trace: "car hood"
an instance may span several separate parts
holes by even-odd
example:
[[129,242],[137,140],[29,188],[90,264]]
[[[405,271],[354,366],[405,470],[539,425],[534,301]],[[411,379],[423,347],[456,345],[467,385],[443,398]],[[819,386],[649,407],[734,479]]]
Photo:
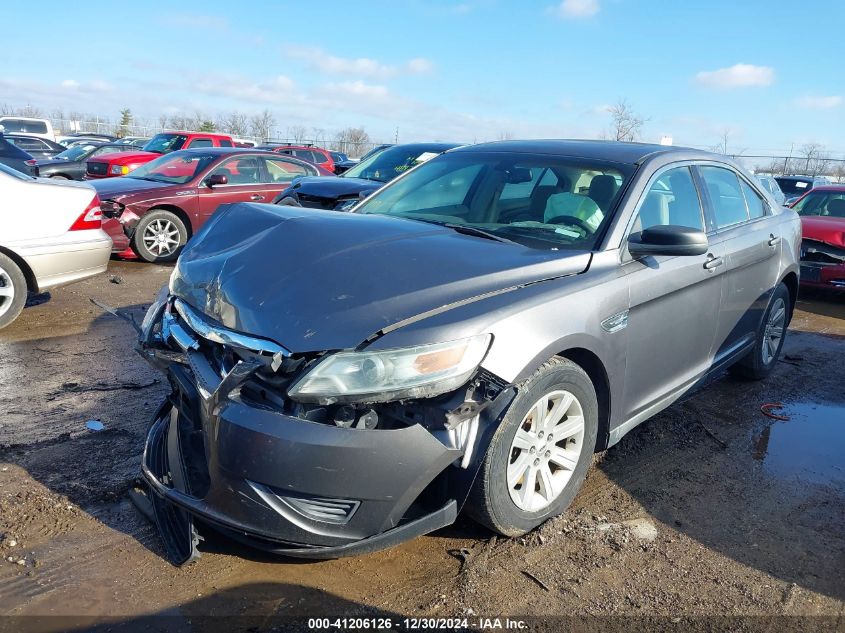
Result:
[[171,292],[227,328],[270,339],[297,353],[352,348],[386,327],[431,312],[438,313],[497,292],[506,292],[524,285],[582,272],[589,266],[590,253],[538,250],[457,233],[453,230],[410,220],[271,205],[241,204],[224,205],[185,248],[171,278]]
[[298,194],[331,198],[357,195],[364,191],[370,192],[379,188],[385,184],[367,179],[336,177],[305,177],[298,181],[292,189]]
[[115,197],[172,187],[173,183],[156,182],[134,178],[130,176],[125,176],[121,177],[93,180],[87,181],[95,187],[101,199],[114,199]]
[[103,154],[89,160],[93,162],[105,162],[111,164],[127,164],[145,162],[152,160],[161,156],[161,154],[153,152],[137,151],[138,152],[127,151],[125,152],[116,152],[107,154]]
[[845,247],[845,218],[821,216],[805,216],[801,218],[803,238],[821,241],[836,246]]

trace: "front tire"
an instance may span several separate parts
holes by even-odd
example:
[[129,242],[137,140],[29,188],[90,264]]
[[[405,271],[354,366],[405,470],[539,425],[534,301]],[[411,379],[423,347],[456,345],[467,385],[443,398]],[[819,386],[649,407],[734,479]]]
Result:
[[28,291],[26,280],[21,270],[16,263],[7,256],[0,252],[0,330],[12,323],[20,314],[25,304]]
[[563,512],[570,504],[584,481],[595,449],[598,426],[598,406],[595,390],[589,378],[582,368],[567,359],[555,357],[543,365],[519,387],[517,395],[492,439],[467,503],[468,514],[492,530],[506,536],[518,536],[531,530],[550,518]]
[[782,282],[774,290],[760,324],[753,348],[749,353],[735,364],[729,368],[730,373],[735,376],[750,380],[761,380],[768,376],[774,368],[780,355],[785,340],[791,307],[791,298],[788,290]]
[[140,258],[149,263],[163,263],[175,261],[178,257],[188,238],[187,228],[182,220],[175,214],[169,211],[161,210],[154,210],[144,215],[138,223],[131,241],[131,247]]

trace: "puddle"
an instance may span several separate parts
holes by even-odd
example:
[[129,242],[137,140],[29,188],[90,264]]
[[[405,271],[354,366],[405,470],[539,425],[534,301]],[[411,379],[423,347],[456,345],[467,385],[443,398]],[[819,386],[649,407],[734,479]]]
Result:
[[776,413],[789,417],[789,421],[774,421],[753,438],[752,457],[762,463],[764,470],[777,477],[833,486],[845,491],[845,406],[804,403],[791,403]]

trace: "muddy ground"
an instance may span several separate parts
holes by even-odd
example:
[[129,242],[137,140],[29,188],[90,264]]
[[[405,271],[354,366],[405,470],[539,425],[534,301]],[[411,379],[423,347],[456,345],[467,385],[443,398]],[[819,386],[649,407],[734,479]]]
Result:
[[[209,535],[198,563],[179,570],[166,562],[155,530],[130,504],[127,494],[137,476],[144,433],[156,404],[166,395],[164,381],[133,352],[133,332],[126,322],[105,313],[88,301],[94,297],[141,318],[145,306],[171,273],[168,267],[113,261],[108,274],[34,299],[18,321],[0,335],[0,615],[74,615],[91,624],[101,615],[126,622],[147,614],[168,614],[186,622],[199,615],[250,615],[260,623],[271,615],[329,615],[376,612],[403,615],[654,615],[681,618],[730,615],[827,615],[830,627],[843,628],[845,608],[845,298],[817,294],[801,300],[786,345],[786,355],[769,381],[739,383],[725,377],[638,428],[598,459],[570,511],[524,539],[497,539],[468,520],[390,550],[358,558],[319,562],[273,559]],[[782,401],[788,422],[766,418],[759,406]],[[101,421],[104,431],[88,431],[87,421]],[[45,631],[70,622],[45,620]]]

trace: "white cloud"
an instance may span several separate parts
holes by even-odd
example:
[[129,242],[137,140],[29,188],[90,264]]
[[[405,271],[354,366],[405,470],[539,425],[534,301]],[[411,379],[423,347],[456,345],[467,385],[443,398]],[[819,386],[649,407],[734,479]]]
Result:
[[830,96],[806,96],[795,99],[795,104],[799,107],[807,109],[823,110],[837,108],[843,104],[843,96],[834,95]]
[[61,82],[60,87],[70,89],[75,89],[79,88],[80,84],[77,80],[67,79]]
[[739,63],[733,66],[712,71],[703,71],[696,74],[695,81],[699,84],[708,88],[725,89],[744,87],[758,87],[771,85],[774,79],[774,70],[770,67]]
[[434,67],[432,62],[424,58],[414,58],[401,65],[394,65],[386,64],[374,59],[364,57],[354,58],[346,58],[333,55],[318,47],[307,47],[293,45],[285,47],[285,52],[289,57],[305,60],[308,66],[312,69],[325,74],[345,75],[358,77],[383,79],[399,75],[430,73]]
[[347,82],[325,84],[319,91],[327,95],[344,96],[372,99],[384,99],[390,96],[389,90],[385,86],[379,85],[368,84],[360,80]]
[[595,15],[600,11],[599,0],[563,0],[560,4],[552,9],[553,13],[562,18],[569,19],[574,19],[587,18]]

